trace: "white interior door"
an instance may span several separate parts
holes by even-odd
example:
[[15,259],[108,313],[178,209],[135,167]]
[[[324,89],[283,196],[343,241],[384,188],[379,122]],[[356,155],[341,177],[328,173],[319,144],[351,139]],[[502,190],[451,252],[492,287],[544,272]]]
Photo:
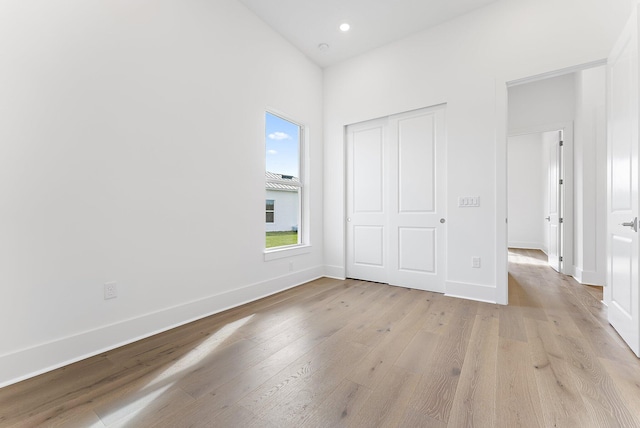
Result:
[[385,156],[387,145],[388,119],[382,119],[349,126],[347,141],[347,226],[347,249],[346,264],[348,277],[384,283],[388,283],[387,266],[387,210],[386,189],[387,162]]
[[444,292],[445,246],[445,173],[446,159],[444,129],[444,107],[436,107],[392,116],[387,118],[349,126],[347,132],[347,254],[346,266],[348,277],[374,281],[438,292]]
[[618,40],[608,60],[609,93],[608,131],[608,235],[607,244],[608,264],[607,268],[608,280],[605,289],[605,300],[608,305],[608,318],[610,323],[636,354],[640,357],[640,335],[638,265],[639,261],[637,225],[638,207],[638,104],[639,100],[638,85],[638,15],[636,11]]
[[394,116],[389,118],[390,151],[389,156],[389,205],[388,214],[390,254],[389,263],[389,284],[433,291],[444,292],[444,265],[445,217],[444,212],[446,200],[444,180],[445,175],[446,156],[444,144],[444,107],[435,109],[426,109]]
[[548,214],[546,218],[548,225],[547,229],[548,237],[548,249],[547,253],[548,259],[548,264],[556,271],[561,272],[562,237],[561,233],[562,221],[562,206],[561,199],[562,195],[561,186],[562,171],[561,170],[562,160],[561,131],[558,131],[555,141],[549,145],[548,187]]

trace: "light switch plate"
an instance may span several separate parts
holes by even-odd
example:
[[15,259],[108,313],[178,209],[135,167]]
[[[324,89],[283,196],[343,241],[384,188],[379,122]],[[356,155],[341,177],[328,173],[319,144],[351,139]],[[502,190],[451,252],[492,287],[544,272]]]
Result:
[[480,197],[478,196],[462,196],[458,198],[458,207],[479,207],[480,205]]

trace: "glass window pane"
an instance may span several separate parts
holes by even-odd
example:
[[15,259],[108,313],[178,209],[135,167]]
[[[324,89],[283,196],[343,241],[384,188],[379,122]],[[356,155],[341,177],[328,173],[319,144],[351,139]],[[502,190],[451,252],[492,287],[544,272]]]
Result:
[[301,127],[298,125],[270,113],[266,113],[266,133],[265,137],[266,145],[266,171],[278,174],[299,177],[300,147],[300,143]]
[[[300,161],[301,149],[302,127],[292,122],[270,113],[266,113],[265,145],[266,151],[266,248],[300,244],[300,229],[301,197],[303,184],[300,179],[301,171]],[[276,204],[278,213],[277,217],[275,214]]]
[[[267,223],[266,232],[266,248],[270,248],[300,244],[299,222],[298,224],[300,209],[300,196],[301,192],[299,190],[290,192],[282,192],[276,200],[278,215],[273,217],[273,223]],[[272,213],[267,213],[268,216]]]

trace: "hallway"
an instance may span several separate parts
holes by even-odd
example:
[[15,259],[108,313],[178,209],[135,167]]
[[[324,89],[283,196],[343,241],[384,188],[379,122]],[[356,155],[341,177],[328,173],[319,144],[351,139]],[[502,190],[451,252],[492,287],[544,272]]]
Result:
[[[548,266],[546,256],[539,250],[509,249],[509,297],[510,307],[517,307],[522,317],[514,317],[510,323],[500,323],[502,337],[504,329],[509,328],[513,339],[527,341],[534,369],[530,373],[534,378],[546,426],[640,426],[640,403],[637,398],[640,391],[640,362],[607,321],[606,307],[602,302],[602,287],[593,287],[579,284],[571,277],[557,273]],[[634,417],[633,423],[616,418],[628,412]]]

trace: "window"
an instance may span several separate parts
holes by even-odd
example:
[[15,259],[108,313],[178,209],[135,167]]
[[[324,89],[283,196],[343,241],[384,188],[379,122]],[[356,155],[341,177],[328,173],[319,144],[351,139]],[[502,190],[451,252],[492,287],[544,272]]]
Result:
[[265,180],[266,202],[266,234],[265,247],[268,249],[302,244],[302,233],[301,220],[303,187],[301,161],[303,130],[302,126],[274,114],[267,112],[265,118],[265,151],[266,159]]
[[274,206],[274,200],[272,199],[267,199],[266,202],[266,223],[274,223],[274,211],[275,213]]

